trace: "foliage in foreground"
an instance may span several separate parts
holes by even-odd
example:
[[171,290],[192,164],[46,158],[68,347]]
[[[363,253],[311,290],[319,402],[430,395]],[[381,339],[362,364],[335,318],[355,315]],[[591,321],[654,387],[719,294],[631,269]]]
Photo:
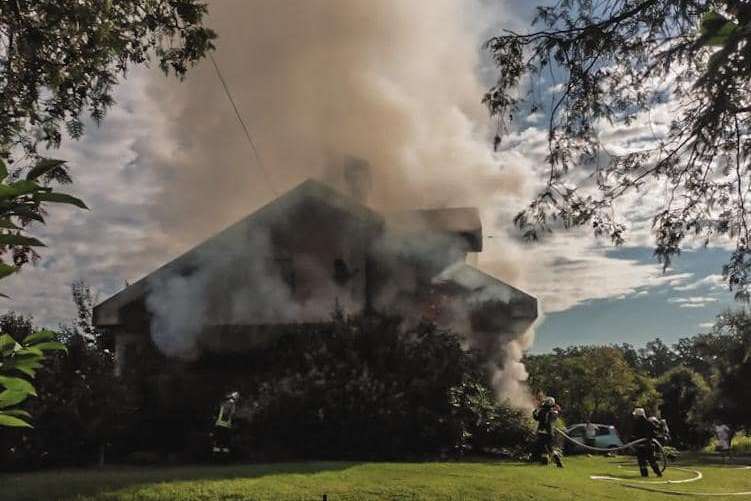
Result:
[[[111,1],[89,0],[16,0],[0,3],[0,43],[3,48],[0,58],[0,201],[0,257],[9,252],[16,268],[37,256],[33,249],[43,243],[21,232],[23,228],[34,222],[44,222],[44,206],[48,203],[69,203],[86,208],[79,199],[52,191],[51,182],[70,183],[72,179],[64,161],[45,158],[39,153],[59,148],[65,132],[73,139],[80,138],[84,131],[83,117],[87,114],[98,124],[114,102],[113,89],[131,66],[146,64],[154,58],[165,73],[173,73],[180,77],[210,50],[215,33],[202,25],[207,10],[205,4],[195,0],[135,0]],[[7,264],[0,268],[0,279],[11,271]]]
[[[125,74],[130,66],[146,63],[155,56],[164,72],[183,76],[188,68],[212,49],[213,31],[201,25],[207,6],[195,0],[132,0],[115,2],[92,0],[16,0],[0,3],[0,196],[0,279],[15,273],[25,264],[38,258],[35,248],[44,246],[43,242],[27,234],[26,227],[35,222],[44,224],[48,204],[61,203],[86,208],[84,202],[70,195],[56,191],[51,184],[72,182],[64,161],[43,157],[38,150],[59,148],[65,131],[73,139],[81,137],[84,128],[82,117],[86,112],[98,123],[114,102],[112,92],[120,76]],[[42,331],[20,340],[4,334],[0,339],[0,426],[28,427],[29,412],[16,407],[37,392],[28,380],[18,376],[19,372],[32,379],[47,351],[61,349],[54,332]]]
[[37,372],[40,368],[47,352],[65,350],[63,345],[55,340],[56,333],[46,330],[33,332],[18,341],[3,329],[0,332],[0,389],[0,427],[32,427],[29,422],[31,415],[20,407],[30,396],[37,397],[37,391],[31,381],[35,378]]
[[[0,463],[6,468],[20,468],[90,464],[102,458],[107,447],[128,438],[121,436],[129,424],[129,413],[132,409],[123,382],[115,378],[113,354],[101,348],[100,334],[91,323],[91,290],[84,284],[79,282],[72,285],[73,298],[78,308],[77,320],[73,325],[63,326],[55,337],[66,352],[49,354],[43,367],[37,369],[35,385],[37,398],[25,403],[24,412],[34,416],[34,429],[8,430],[0,436]],[[33,336],[34,327],[31,319],[14,313],[9,313],[0,317],[0,326],[4,331],[12,333],[16,339],[27,340]]]
[[[38,256],[34,248],[45,246],[43,242],[25,233],[25,226],[35,221],[44,224],[46,211],[49,203],[68,204],[87,209],[86,205],[80,200],[70,195],[56,191],[42,179],[63,166],[65,162],[51,159],[40,159],[22,180],[10,175],[4,161],[0,158],[0,259],[5,259],[8,263],[0,261],[0,280],[14,273],[31,260],[35,260]],[[2,151],[0,147],[0,157],[2,157]]]
[[[546,187],[515,220],[527,238],[536,239],[555,227],[590,226],[595,235],[609,236],[617,245],[623,241],[627,225],[617,215],[624,198],[651,191],[656,205],[651,211],[657,256],[667,265],[686,240],[734,242],[736,249],[722,271],[730,287],[735,289],[739,298],[748,298],[751,274],[751,236],[749,232],[747,184],[751,168],[751,8],[747,2],[734,0],[615,0],[609,1],[569,0],[538,6],[532,28],[527,34],[505,31],[486,42],[499,71],[498,81],[485,95],[485,101],[502,128],[515,118],[525,121],[530,115],[541,114],[548,125],[548,171],[542,174]],[[671,122],[652,130],[653,137],[621,144],[608,144],[601,139],[610,129],[621,130],[620,138],[639,120],[652,122],[651,111],[669,114]],[[540,93],[539,82],[550,88]]]

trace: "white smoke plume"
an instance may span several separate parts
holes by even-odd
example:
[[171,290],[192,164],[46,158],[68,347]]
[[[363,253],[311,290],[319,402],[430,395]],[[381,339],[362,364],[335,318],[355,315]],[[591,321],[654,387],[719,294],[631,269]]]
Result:
[[[324,178],[332,159],[343,153],[366,159],[372,167],[372,207],[382,211],[431,207],[476,206],[482,210],[485,233],[494,235],[491,274],[523,288],[528,264],[514,239],[505,236],[513,213],[534,189],[525,182],[527,175],[516,165],[506,165],[492,152],[487,113],[480,101],[485,87],[479,79],[481,46],[488,22],[481,1],[434,0],[430,2],[346,0],[217,0],[209,2],[210,24],[219,34],[215,57],[252,134],[263,161],[263,168],[256,162],[209,61],[202,63],[180,87],[156,78],[151,90],[163,103],[163,111],[173,125],[174,141],[181,146],[169,166],[161,170],[164,188],[155,218],[163,223],[173,249],[186,250],[307,178]],[[211,308],[191,306],[198,298],[180,277],[163,284],[152,284],[151,311],[155,316],[158,344],[169,353],[176,337],[206,322]],[[495,343],[499,369],[494,379],[502,395],[524,402],[523,382],[527,375],[518,360],[532,341],[531,331],[521,339],[499,336]],[[168,325],[166,312],[186,311],[179,325]],[[194,347],[177,344],[177,351]]]

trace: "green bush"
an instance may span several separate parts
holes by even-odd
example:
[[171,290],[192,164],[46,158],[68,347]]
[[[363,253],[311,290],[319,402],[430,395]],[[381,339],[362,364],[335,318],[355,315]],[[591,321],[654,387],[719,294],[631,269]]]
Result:
[[[739,433],[734,436],[731,443],[731,452],[740,455],[751,455],[751,436],[744,433]],[[707,446],[703,450],[703,452],[714,452],[717,445],[717,440],[713,438]]]
[[266,374],[263,383],[248,386],[240,413],[249,419],[237,438],[247,452],[281,458],[405,458],[519,447],[529,438],[529,427],[523,413],[495,402],[490,391],[485,387],[476,357],[463,349],[457,336],[427,323],[403,332],[398,319],[380,316],[364,318],[335,318],[330,326],[314,335],[287,335],[266,355],[277,362],[277,370]]
[[[114,376],[114,356],[98,344],[98,334],[91,324],[91,293],[83,283],[73,284],[73,296],[79,310],[75,325],[62,327],[60,332],[54,335],[57,347],[66,350],[47,355],[44,366],[36,369],[35,385],[38,397],[27,401],[24,407],[33,417],[34,428],[16,428],[0,435],[0,465],[6,468],[25,469],[46,466],[80,465],[93,463],[104,459],[105,449],[120,442],[132,442],[139,432],[129,421],[132,410],[124,382]],[[0,316],[0,327],[22,341],[32,339],[33,325],[31,319],[11,312]]]
[[513,406],[507,401],[499,403],[491,391],[484,384],[475,381],[463,383],[449,390],[449,401],[452,408],[452,422],[460,427],[459,439],[455,446],[459,454],[488,452],[516,456],[528,448],[534,437],[534,426],[527,413]]

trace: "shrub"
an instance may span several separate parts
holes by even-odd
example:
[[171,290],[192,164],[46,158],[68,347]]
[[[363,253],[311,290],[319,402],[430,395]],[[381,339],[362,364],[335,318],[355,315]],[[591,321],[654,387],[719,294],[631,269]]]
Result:
[[379,317],[335,319],[329,327],[313,336],[299,336],[281,338],[270,355],[279,362],[277,371],[271,371],[258,386],[248,388],[240,414],[249,420],[238,438],[246,450],[278,457],[333,458],[389,458],[461,453],[471,450],[478,452],[492,448],[517,447],[528,439],[528,426],[521,412],[495,402],[490,391],[483,384],[476,357],[462,348],[458,337],[429,323],[403,331],[397,318]]
[[455,447],[460,454],[468,453],[499,452],[515,456],[527,448],[534,438],[534,427],[527,413],[510,405],[509,401],[497,402],[492,392],[484,384],[475,381],[463,383],[449,390],[449,401],[452,408],[452,423],[459,428],[458,439]]

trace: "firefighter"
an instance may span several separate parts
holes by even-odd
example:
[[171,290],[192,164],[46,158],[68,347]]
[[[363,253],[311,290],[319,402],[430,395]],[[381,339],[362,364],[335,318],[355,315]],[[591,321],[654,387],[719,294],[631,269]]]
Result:
[[533,411],[533,417],[538,423],[537,435],[533,453],[532,460],[541,462],[543,464],[548,464],[551,454],[557,467],[563,468],[560,453],[554,446],[554,424],[558,417],[560,410],[553,397],[545,397],[539,407]]
[[239,399],[239,392],[232,392],[227,395],[225,399],[220,405],[219,412],[214,425],[214,441],[213,452],[216,453],[228,454],[230,451],[231,433],[232,427],[232,421],[237,409],[237,403]]
[[666,419],[661,419],[655,416],[652,416],[647,420],[651,423],[655,430],[655,438],[664,446],[670,439],[670,431]]
[[635,449],[640,471],[642,477],[649,477],[647,465],[651,466],[652,470],[658,477],[662,477],[662,473],[656,459],[654,449],[655,445],[653,441],[658,434],[658,429],[647,417],[644,408],[635,408],[632,415],[634,419],[633,434],[632,440],[645,439],[645,442],[635,445]]

